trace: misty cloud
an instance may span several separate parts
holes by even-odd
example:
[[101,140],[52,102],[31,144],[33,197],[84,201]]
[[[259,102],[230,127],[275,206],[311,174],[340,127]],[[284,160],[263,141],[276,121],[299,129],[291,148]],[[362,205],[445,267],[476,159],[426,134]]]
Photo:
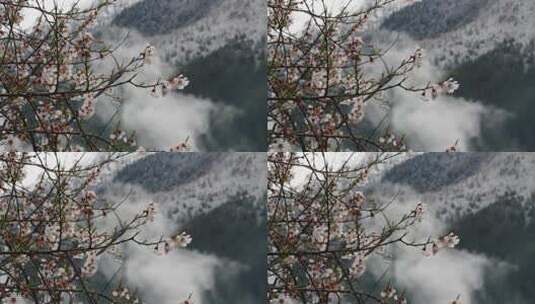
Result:
[[175,304],[188,298],[190,295],[194,303],[203,304],[202,299],[202,294],[214,288],[216,273],[224,271],[230,276],[239,270],[239,266],[228,263],[222,270],[224,261],[215,256],[203,254],[187,250],[180,250],[173,252],[166,256],[155,256],[152,250],[145,248],[137,248],[129,250],[129,256],[125,268],[125,273],[129,285],[137,288],[142,291],[144,299],[150,303],[171,304]]
[[[485,279],[490,271],[494,277],[504,276],[513,269],[513,266],[505,262],[487,256],[462,249],[463,240],[461,235],[461,248],[440,250],[435,256],[427,257],[422,254],[422,248],[402,246],[397,246],[392,252],[392,260],[379,257],[371,258],[369,267],[374,276],[380,277],[386,269],[393,280],[397,289],[406,291],[414,304],[448,304],[459,296],[463,304],[469,304],[474,303],[474,293],[483,290]],[[426,210],[421,222],[413,226],[405,240],[419,242],[444,235],[450,232],[449,224],[437,216],[434,204],[424,202]],[[386,210],[386,218],[398,218],[404,214],[406,214],[420,202],[422,195],[413,191],[408,187],[399,186],[395,193],[403,193]],[[381,195],[382,191],[374,191],[381,201],[390,201],[393,197]],[[370,228],[378,228],[380,223],[369,223]],[[388,187],[395,187],[389,183]]]
[[[482,254],[475,253],[462,249],[443,249],[434,256],[428,257],[423,256],[420,249],[403,247],[396,250],[394,261],[392,265],[392,275],[398,286],[409,293],[414,304],[440,304],[449,303],[459,296],[462,302],[466,304],[474,303],[474,293],[483,289],[488,272],[492,272],[493,276],[497,277],[505,275],[514,267],[508,263],[494,259]],[[433,210],[429,210],[422,225],[416,226],[416,233],[419,237],[443,235],[449,232],[449,226],[437,218]]]
[[[431,101],[423,101],[411,94],[404,92],[398,92],[393,99],[395,99],[392,109],[392,126],[398,133],[407,135],[409,145],[413,150],[422,151],[444,151],[450,145],[454,145],[458,140],[458,148],[463,151],[470,150],[470,141],[480,136],[482,119],[490,114],[491,110],[480,103],[474,102],[468,102],[460,98],[456,98],[449,96],[443,96]],[[502,114],[496,110],[496,114]]]
[[[458,148],[463,151],[469,151],[471,147],[471,142],[481,136],[482,121],[490,119],[497,126],[510,116],[507,112],[485,105],[478,101],[465,99],[443,94],[435,99],[424,99],[418,94],[399,89],[389,91],[386,104],[372,104],[367,107],[368,113],[367,118],[373,126],[381,123],[385,116],[389,117],[391,126],[399,135],[406,135],[409,146],[412,150],[421,151],[445,151],[449,146],[458,142]],[[419,46],[417,42],[406,36],[383,31],[378,31],[374,43],[379,46],[391,45],[395,41],[394,47],[387,52],[384,59],[391,66],[399,65],[402,60],[406,60]],[[429,57],[425,57],[421,67],[411,72],[409,84],[420,87],[429,83],[438,83],[446,79],[447,75],[446,71],[432,63]],[[372,69],[371,73],[379,73],[384,70],[378,62]]]
[[[217,110],[224,110],[228,107],[217,105],[210,100],[174,92],[158,97],[152,96],[149,89],[139,88],[126,84],[119,93],[122,101],[120,105],[116,101],[104,99],[100,100],[95,111],[102,121],[110,121],[118,112],[122,125],[120,126],[131,132],[136,131],[138,143],[145,148],[151,150],[167,150],[172,146],[187,139],[193,151],[198,149],[195,140],[199,135],[208,133],[210,124],[210,113]],[[144,66],[142,71],[137,78],[137,82],[154,83],[154,81],[174,77],[177,73],[173,65],[161,59],[157,52],[150,64]],[[117,50],[116,55],[120,60],[125,61],[138,55],[148,44],[145,37],[129,31],[127,41]],[[105,33],[105,41],[118,41],[127,33],[117,28],[112,28]],[[104,72],[109,71],[110,62],[103,62],[97,68]]]
[[[152,248],[133,246],[126,246],[124,250],[125,262],[119,262],[111,258],[105,258],[101,260],[100,269],[109,279],[119,271],[122,275],[125,282],[134,289],[140,292],[141,298],[149,303],[175,304],[185,300],[190,296],[194,303],[203,304],[202,297],[205,292],[214,289],[217,275],[230,278],[243,270],[243,266],[236,262],[232,262],[214,255],[200,253],[187,248],[175,250],[164,256],[157,256]],[[106,195],[107,200],[116,200],[120,198],[122,193],[136,193],[128,197],[128,202],[122,205],[118,211],[118,216],[124,219],[131,218],[146,206],[149,202],[154,201],[154,196],[137,186],[128,186],[115,183],[111,192]],[[175,204],[157,203],[158,212],[153,222],[147,224],[140,235],[142,239],[153,240],[172,235],[179,231],[181,223],[169,215]],[[103,225],[113,225],[114,218]]]
[[491,265],[491,261],[483,255],[478,255],[458,250],[445,251],[440,252],[435,256],[427,258],[419,256],[413,252],[409,253],[405,252],[398,256],[394,268],[394,276],[398,283],[412,295],[414,304],[438,304],[449,303],[459,295],[463,303],[469,304],[472,303],[471,298],[473,292],[483,287],[483,278],[485,269]]
[[195,143],[195,138],[201,134],[208,132],[209,124],[210,112],[216,109],[216,106],[208,100],[197,98],[193,96],[178,94],[156,98],[152,97],[146,92],[135,89],[131,89],[125,94],[126,102],[121,115],[124,127],[129,130],[135,131],[138,137],[138,143],[142,146],[151,149],[167,150],[170,147],[189,138],[188,142],[193,144],[192,149],[199,150]]

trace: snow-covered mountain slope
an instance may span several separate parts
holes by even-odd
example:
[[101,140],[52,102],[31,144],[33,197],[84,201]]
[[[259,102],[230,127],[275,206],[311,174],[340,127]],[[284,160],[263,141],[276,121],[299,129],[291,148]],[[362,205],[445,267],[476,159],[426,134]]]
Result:
[[243,200],[247,201],[251,209],[256,211],[259,216],[263,216],[265,191],[267,176],[265,155],[261,153],[154,153],[124,164],[102,184],[101,191],[105,193],[106,197],[120,200],[129,197],[133,199],[143,199],[149,197],[170,212],[169,216],[179,223],[184,223],[201,214],[205,214],[214,209],[226,203],[236,200]]
[[[109,6],[104,9],[98,17],[96,22],[103,25],[107,25],[111,22],[113,22],[113,19],[121,12],[125,9],[132,6],[137,3],[141,1],[142,0],[120,0]],[[96,0],[95,2],[92,3],[96,3]]]
[[521,204],[530,204],[524,211],[528,212],[532,208],[530,199],[535,191],[535,161],[535,154],[531,153],[460,153],[456,154],[434,153],[426,153],[417,155],[384,171],[381,178],[369,188],[385,197],[392,197],[396,195],[402,200],[413,203],[420,201],[424,202],[445,219],[454,221],[469,214],[473,214],[493,204],[512,193],[520,198]]
[[110,23],[128,32],[134,30],[142,34],[144,39],[149,41],[156,46],[160,55],[168,61],[182,63],[188,60],[206,55],[222,47],[232,40],[239,38],[253,41],[261,46],[265,38],[267,11],[266,2],[262,0],[167,0],[160,1],[144,0],[138,1],[117,13]]
[[406,32],[415,39],[437,59],[437,63],[443,66],[450,66],[455,63],[462,62],[467,59],[473,59],[494,49],[498,43],[512,39],[527,46],[535,37],[535,1],[529,0],[423,0],[412,5],[399,10],[386,19],[383,26],[390,30]]
[[474,21],[480,14],[483,9],[496,2],[497,0],[425,0],[418,1],[404,8],[394,9],[391,16],[385,20],[383,26],[390,30],[407,32],[412,38],[419,39],[432,38],[444,33],[454,30]]

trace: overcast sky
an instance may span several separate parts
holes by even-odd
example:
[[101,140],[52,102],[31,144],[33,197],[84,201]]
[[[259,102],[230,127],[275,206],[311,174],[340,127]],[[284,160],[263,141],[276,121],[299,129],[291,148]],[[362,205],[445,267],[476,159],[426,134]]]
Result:
[[[69,8],[74,4],[78,2],[81,7],[87,7],[95,0],[31,0],[34,4],[38,1],[43,6],[46,8],[52,8],[56,2],[60,7],[65,8]],[[37,10],[31,9],[25,9],[24,12],[25,18],[23,24],[25,28],[29,27],[33,24],[35,20],[40,14]]]

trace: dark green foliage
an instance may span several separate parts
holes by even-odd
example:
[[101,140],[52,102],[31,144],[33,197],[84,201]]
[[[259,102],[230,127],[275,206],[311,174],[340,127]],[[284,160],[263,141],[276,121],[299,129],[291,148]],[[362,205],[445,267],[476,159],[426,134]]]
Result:
[[383,181],[387,181],[393,183],[398,183],[411,186],[415,190],[420,192],[437,191],[447,186],[461,181],[466,178],[478,173],[481,166],[490,160],[493,154],[485,153],[469,153],[465,154],[455,153],[425,153],[414,157],[395,166],[384,174]]
[[495,117],[486,117],[482,124],[482,138],[474,143],[477,150],[508,151],[535,151],[535,142],[533,116],[535,112],[535,59],[533,55],[535,45],[532,41],[527,47],[523,47],[512,39],[501,43],[493,50],[474,60],[465,62],[452,71],[451,75],[461,83],[460,89],[456,92],[456,96],[479,101],[487,105],[493,106],[507,111],[513,115],[507,118],[503,125],[499,123]]
[[[461,219],[455,226],[457,231],[462,232],[462,248],[477,251],[482,251],[491,256],[495,257],[516,259],[524,254],[522,249],[526,244],[518,241],[535,237],[535,225],[528,223],[526,214],[526,207],[535,216],[533,208],[529,206],[524,207],[523,205],[525,198],[516,194],[515,192],[508,192],[496,199],[496,202],[481,210],[474,214],[470,214]],[[496,245],[499,239],[499,246]]]
[[461,237],[461,247],[470,251],[484,254],[491,257],[506,261],[513,266],[505,275],[496,271],[498,267],[488,270],[485,276],[484,288],[475,294],[476,303],[494,304],[509,303],[532,303],[528,299],[535,299],[535,258],[535,245],[533,241],[535,237],[535,207],[533,209],[534,197],[526,198],[518,195],[514,192],[510,192],[498,198],[494,203],[474,214],[468,215],[454,225],[454,229]]
[[204,57],[198,58],[179,68],[180,72],[188,76],[191,82],[184,92],[209,99],[222,104],[232,106],[240,112],[229,117],[224,117],[220,111],[215,112],[211,114],[211,120],[210,133],[202,136],[201,143],[207,151],[225,151],[229,150],[246,151],[263,151],[267,149],[266,137],[267,113],[266,102],[267,83],[265,54],[263,46],[256,46],[240,37],[238,37],[227,45]]
[[146,35],[153,35],[164,34],[180,27],[182,27],[201,19],[208,14],[211,8],[222,0],[153,0],[151,1],[144,1],[138,2],[130,7],[125,9],[114,19],[113,23],[120,26],[133,28]]
[[[205,303],[231,304],[238,303],[248,304],[264,302],[266,293],[266,280],[267,266],[266,262],[267,250],[265,209],[260,210],[263,213],[259,216],[259,211],[254,205],[250,196],[240,196],[206,214],[196,217],[183,228],[191,234],[194,240],[191,244],[190,248],[204,253],[216,255],[242,264],[245,268],[229,281],[228,270],[223,265],[216,276],[216,285],[214,289],[203,295]],[[265,198],[258,204],[265,206]]]
[[390,16],[383,22],[382,27],[394,31],[405,32],[415,39],[433,38],[440,34],[453,30],[474,20],[478,15],[482,8],[496,1],[497,0],[423,0],[403,8]]

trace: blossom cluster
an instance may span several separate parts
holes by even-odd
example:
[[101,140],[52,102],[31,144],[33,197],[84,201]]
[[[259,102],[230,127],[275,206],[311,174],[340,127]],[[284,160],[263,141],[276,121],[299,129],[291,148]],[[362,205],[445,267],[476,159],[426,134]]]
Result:
[[[0,155],[0,175],[7,177],[0,186],[0,262],[3,266],[0,271],[0,275],[3,279],[0,285],[0,299],[9,299],[7,303],[27,303],[26,300],[41,303],[60,303],[64,301],[75,302],[88,298],[95,299],[105,296],[89,286],[87,282],[99,272],[99,260],[104,256],[119,257],[118,251],[127,244],[140,246],[166,248],[158,254],[165,254],[176,248],[186,247],[191,241],[191,237],[184,232],[168,239],[152,240],[140,239],[139,236],[145,225],[154,220],[157,215],[156,203],[150,203],[137,213],[127,218],[121,215],[120,204],[102,200],[93,188],[103,166],[113,160],[109,159],[86,167],[63,168],[45,165],[40,154],[5,153]],[[32,168],[42,171],[32,186],[23,186],[27,171]],[[116,296],[135,302],[134,297],[124,291]]]
[[[385,105],[393,90],[399,89],[434,98],[442,94],[453,94],[460,85],[452,78],[437,84],[428,83],[417,85],[412,82],[411,72],[421,67],[424,57],[423,50],[419,48],[395,65],[389,65],[385,59],[386,52],[377,47],[370,38],[366,38],[371,17],[376,11],[401,0],[379,0],[359,11],[352,11],[346,8],[338,12],[329,11],[319,0],[268,0],[268,140],[271,150],[330,151],[348,150],[370,151],[403,151],[407,149],[399,135],[395,140],[390,138],[389,126],[377,126],[378,132],[363,132],[367,106],[374,101]],[[294,19],[308,20],[304,26],[294,24]]]
[[440,249],[445,248],[454,248],[459,244],[460,240],[460,239],[455,233],[451,232],[450,233],[436,240],[433,240],[432,243],[425,245],[423,249],[424,255],[429,256],[435,255]]
[[329,166],[328,158],[319,153],[272,153],[268,157],[268,296],[271,303],[337,303],[341,299],[356,301],[364,298],[381,303],[403,304],[407,301],[403,293],[398,292],[391,286],[387,286],[379,295],[365,289],[363,282],[373,277],[366,273],[370,258],[382,259],[400,246],[414,248],[417,255],[420,247],[425,253],[430,249],[435,255],[440,248],[454,248],[459,242],[459,237],[451,233],[433,240],[416,241],[410,234],[411,228],[422,220],[426,210],[423,203],[415,203],[413,208],[400,215],[393,216],[388,211],[393,202],[381,202],[369,198],[364,189],[370,174],[377,166],[394,155],[388,154],[379,154],[362,165],[350,165],[349,161],[340,167]]
[[171,250],[173,250],[177,248],[184,248],[188,246],[191,242],[192,240],[191,236],[184,232],[182,232],[182,233],[164,240],[158,243],[155,248],[155,252],[160,255],[164,255],[168,254]]
[[[8,151],[30,150],[37,151],[80,151],[84,150],[99,151],[135,150],[137,146],[133,134],[115,137],[109,135],[110,129],[95,130],[94,123],[89,122],[95,114],[100,99],[114,100],[120,105],[122,99],[115,93],[128,86],[151,90],[161,96],[176,90],[183,90],[190,81],[181,74],[168,80],[155,80],[150,82],[138,80],[144,66],[150,64],[155,52],[154,47],[148,46],[135,57],[119,60],[116,47],[109,46],[92,34],[97,18],[104,9],[114,4],[115,0],[107,0],[99,1],[89,8],[83,9],[77,5],[70,6],[63,8],[56,4],[44,5],[39,1],[17,0],[2,1],[0,12],[0,87],[2,129],[0,133],[1,150]],[[32,11],[37,15],[32,26],[26,26],[24,11]],[[117,126],[110,134],[125,133],[119,129],[120,122],[113,121]],[[110,69],[101,69],[103,65]]]

